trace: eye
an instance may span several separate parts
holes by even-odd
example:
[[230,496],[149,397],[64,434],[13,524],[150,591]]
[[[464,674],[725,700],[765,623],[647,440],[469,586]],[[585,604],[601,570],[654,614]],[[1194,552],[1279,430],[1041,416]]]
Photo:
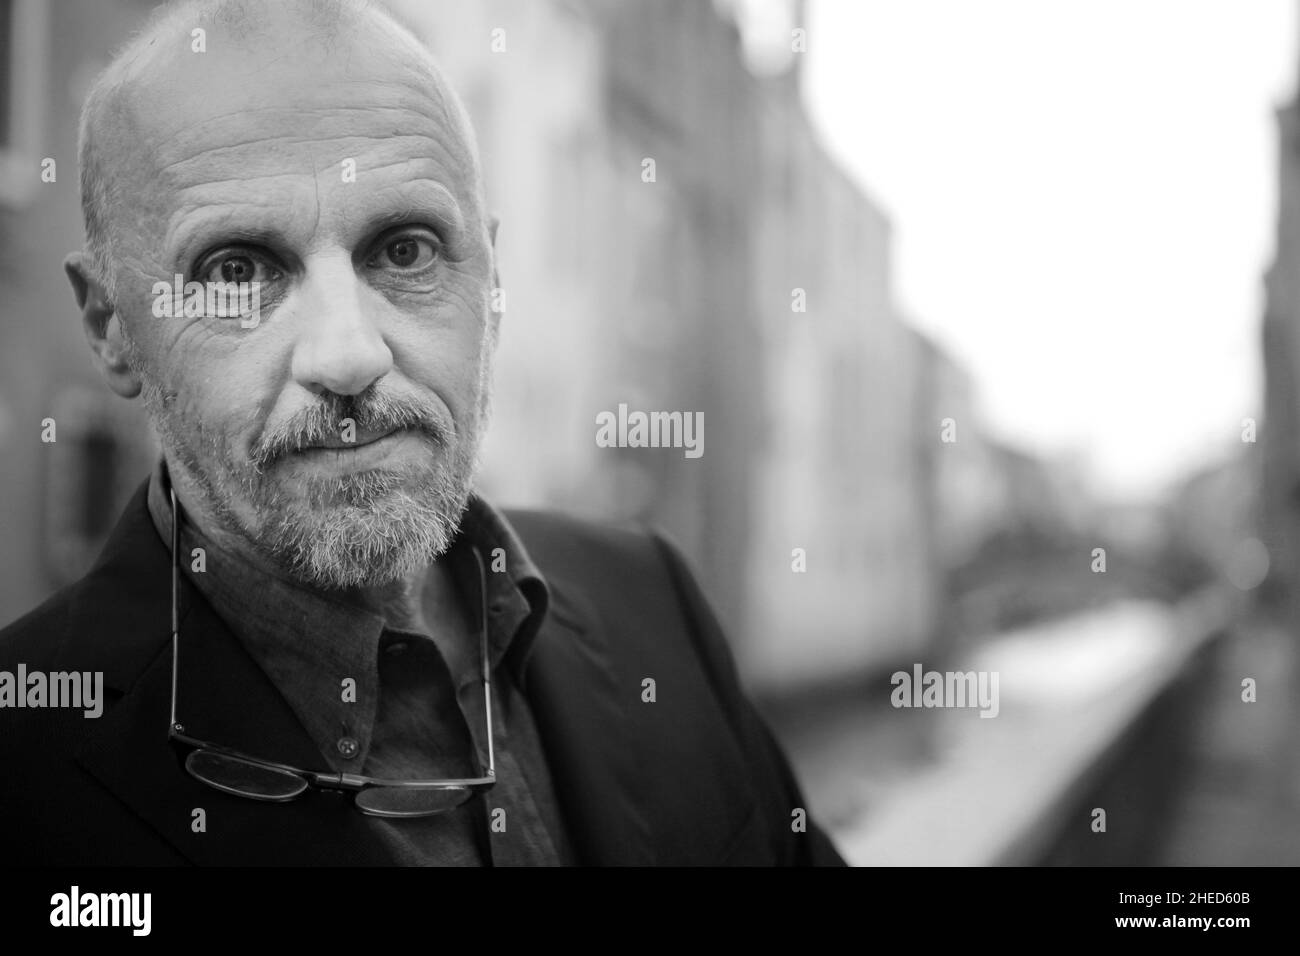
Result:
[[228,250],[209,258],[199,271],[198,281],[208,283],[221,282],[225,283],[266,282],[279,278],[280,272],[261,257],[245,251]]
[[384,240],[378,251],[367,260],[367,266],[373,268],[388,268],[411,272],[427,268],[437,259],[441,245],[433,235],[425,232],[408,232]]

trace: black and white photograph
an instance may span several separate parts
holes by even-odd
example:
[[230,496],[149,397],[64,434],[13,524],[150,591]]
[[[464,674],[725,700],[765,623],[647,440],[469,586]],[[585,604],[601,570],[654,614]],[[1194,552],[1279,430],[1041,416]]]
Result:
[[995,895],[980,870],[1048,888],[1071,872],[1107,881],[1059,905],[1112,939],[1167,928],[1233,945],[1261,928],[1249,875],[1300,865],[1300,16],[1290,0],[0,0],[0,868],[41,875],[39,907],[0,904],[7,925],[169,936],[166,867],[214,871],[192,886],[254,896],[268,869],[298,868],[309,881],[352,868],[838,868],[780,885],[863,888],[932,869],[951,893]]

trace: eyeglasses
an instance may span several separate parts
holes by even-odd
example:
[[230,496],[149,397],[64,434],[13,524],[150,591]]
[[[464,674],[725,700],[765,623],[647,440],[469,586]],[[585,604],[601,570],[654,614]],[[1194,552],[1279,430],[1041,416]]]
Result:
[[488,761],[480,777],[427,780],[386,780],[356,774],[311,771],[251,756],[234,749],[189,736],[177,716],[179,660],[179,512],[175,491],[171,488],[172,530],[172,635],[173,657],[171,701],[168,742],[189,752],[183,762],[188,773],[201,782],[220,791],[255,800],[280,803],[296,799],[310,789],[353,792],[355,805],[366,815],[395,818],[423,817],[449,811],[467,801],[473,794],[489,790],[496,782],[494,756],[486,604],[486,576],[482,556],[474,549],[480,580],[480,631]]

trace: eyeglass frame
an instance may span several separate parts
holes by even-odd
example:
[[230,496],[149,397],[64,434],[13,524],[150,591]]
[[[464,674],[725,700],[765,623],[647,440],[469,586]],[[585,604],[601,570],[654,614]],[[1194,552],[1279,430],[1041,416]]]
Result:
[[[173,656],[168,740],[192,748],[185,761],[187,772],[200,782],[215,789],[248,799],[264,802],[285,803],[298,799],[309,789],[359,793],[378,787],[419,790],[468,790],[470,796],[490,789],[496,782],[490,665],[488,649],[486,574],[482,557],[476,548],[472,548],[479,571],[480,616],[480,636],[487,736],[488,765],[482,777],[426,780],[387,780],[359,774],[312,771],[248,755],[234,748],[212,743],[187,735],[184,726],[177,719],[180,617],[179,612],[180,571],[179,554],[179,508],[174,487],[169,489],[172,514],[171,542],[172,572],[172,599],[171,616]],[[230,757],[261,768],[295,775],[307,785],[288,796],[270,796],[239,791],[200,777],[189,768],[189,760],[196,754],[206,751]],[[398,813],[382,812],[355,804],[362,813],[370,816],[393,818],[433,816],[455,808],[450,806],[428,813]]]

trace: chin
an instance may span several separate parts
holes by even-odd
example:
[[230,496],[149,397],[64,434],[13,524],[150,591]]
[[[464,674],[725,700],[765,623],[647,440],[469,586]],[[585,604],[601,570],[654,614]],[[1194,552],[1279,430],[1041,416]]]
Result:
[[453,490],[444,484],[406,486],[382,481],[376,484],[350,485],[312,503],[298,501],[271,514],[260,535],[262,546],[295,578],[318,587],[334,589],[387,584],[419,573],[445,552],[454,539],[467,495],[448,494]]

